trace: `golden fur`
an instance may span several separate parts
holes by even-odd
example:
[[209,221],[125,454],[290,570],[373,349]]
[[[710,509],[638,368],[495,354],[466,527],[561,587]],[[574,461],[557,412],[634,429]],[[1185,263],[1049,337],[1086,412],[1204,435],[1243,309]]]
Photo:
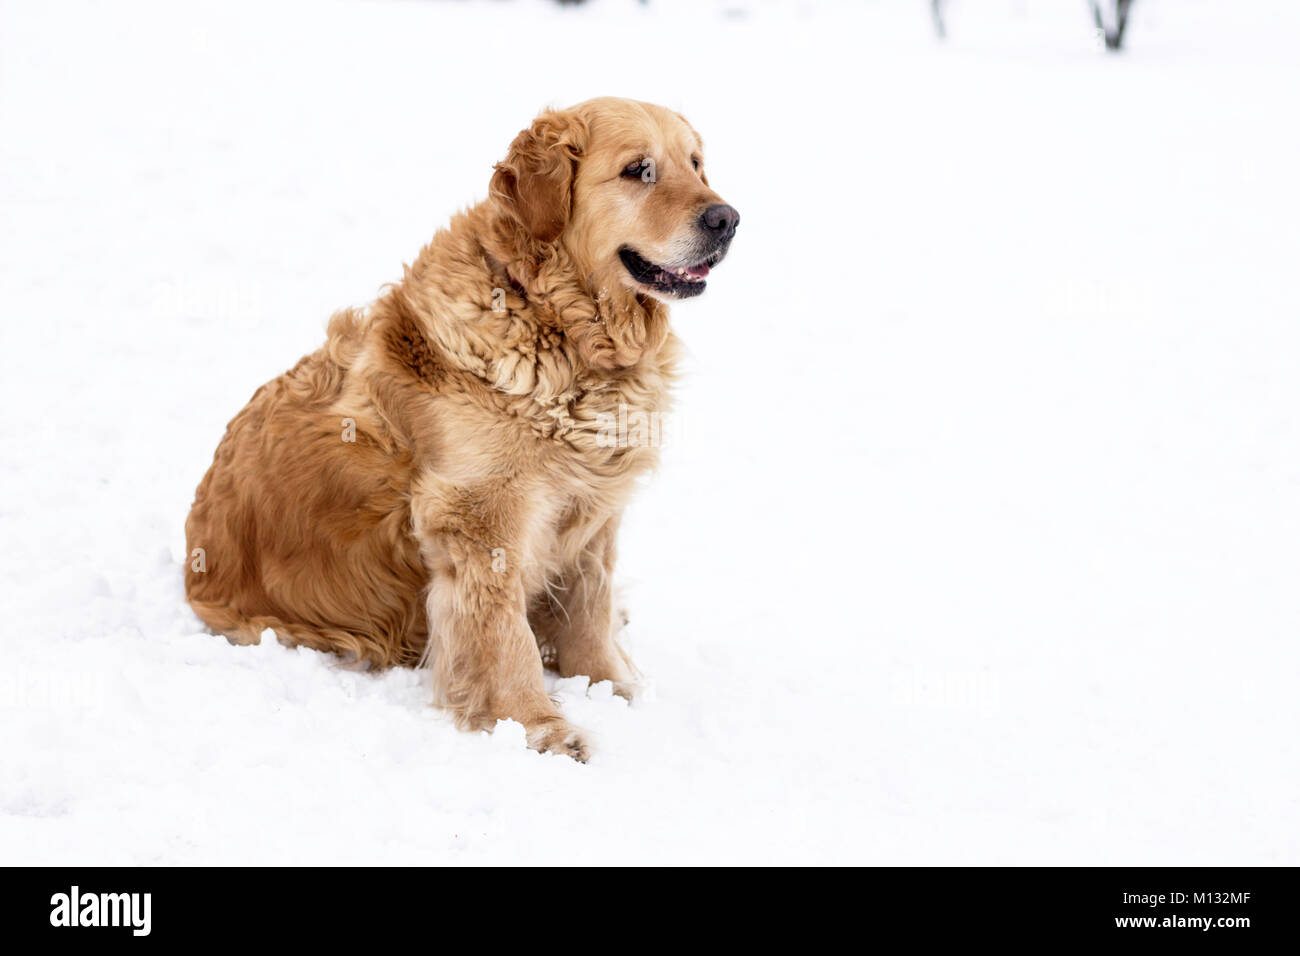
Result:
[[[325,345],[259,391],[231,422],[197,494],[185,528],[192,560],[186,574],[187,598],[204,622],[236,643],[256,643],[269,627],[281,641],[344,654],[380,666],[425,662],[433,668],[436,699],[466,729],[491,728],[499,717],[523,723],[531,746],[585,759],[589,746],[543,691],[543,658],[565,676],[583,674],[630,695],[635,671],[616,645],[610,586],[620,515],[638,477],[656,464],[658,451],[651,444],[602,441],[602,429],[621,408],[658,413],[666,410],[677,348],[665,303],[624,268],[618,249],[629,245],[652,261],[679,261],[703,208],[721,202],[699,169],[700,138],[678,114],[649,104],[604,98],[540,116],[518,136],[492,176],[489,198],[453,218],[368,310],[339,312],[330,321]],[[630,151],[654,158],[655,180],[646,185],[621,174]]]

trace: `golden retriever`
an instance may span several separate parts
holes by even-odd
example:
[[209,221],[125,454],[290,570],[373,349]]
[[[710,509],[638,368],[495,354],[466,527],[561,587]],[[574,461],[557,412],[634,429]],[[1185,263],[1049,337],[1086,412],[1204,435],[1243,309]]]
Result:
[[235,643],[257,643],[269,627],[281,642],[330,651],[378,666],[424,663],[432,668],[435,699],[465,729],[490,729],[500,717],[522,723],[531,747],[586,760],[590,743],[558,711],[542,684],[544,662],[565,676],[584,675],[630,697],[637,673],[616,643],[611,584],[620,516],[638,477],[658,463],[655,442],[627,438],[627,418],[666,410],[678,345],[668,321],[668,302],[703,292],[709,272],[726,254],[740,217],[707,183],[700,137],[681,115],[653,104],[603,97],[536,117],[495,167],[487,199],[453,218],[369,309],[333,315],[324,346],[260,389],[229,425],[187,519],[186,596],[200,619]]

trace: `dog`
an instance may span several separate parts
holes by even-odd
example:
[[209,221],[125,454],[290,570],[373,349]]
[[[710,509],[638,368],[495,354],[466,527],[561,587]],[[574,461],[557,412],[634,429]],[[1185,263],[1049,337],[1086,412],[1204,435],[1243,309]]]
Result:
[[655,442],[610,441],[610,423],[629,412],[662,414],[668,408],[679,344],[669,324],[669,303],[703,293],[711,270],[726,256],[740,217],[711,187],[704,171],[702,139],[682,115],[658,105],[602,97],[567,109],[543,111],[513,142],[491,177],[488,198],[454,217],[368,309],[339,311],[330,320],[324,346],[260,389],[229,424],[187,518],[186,598],[201,620],[235,644],[257,643],[269,627],[281,643],[331,652],[371,666],[424,665],[432,669],[435,701],[465,730],[491,729],[503,717],[522,723],[530,747],[586,761],[592,749],[585,733],[566,721],[544,689],[543,668],[606,682],[630,699],[638,673],[615,641],[619,621],[611,590],[620,517],[638,479],[658,463]]

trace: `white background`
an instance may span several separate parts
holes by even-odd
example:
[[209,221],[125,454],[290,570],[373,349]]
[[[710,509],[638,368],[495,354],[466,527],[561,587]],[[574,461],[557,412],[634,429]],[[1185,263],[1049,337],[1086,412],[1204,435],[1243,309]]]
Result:
[[[0,860],[6,863],[715,862],[1262,864],[1300,862],[1297,745],[1300,614],[1300,318],[1296,103],[1300,17],[1293,3],[1137,0],[1124,54],[1099,50],[1082,0],[950,0],[949,41],[934,40],[926,2],[654,1],[562,10],[548,2],[2,3],[0,18]],[[354,673],[311,651],[233,647],[204,631],[182,600],[183,519],[225,425],[257,387],[318,346],[333,309],[369,302],[453,211],[483,197],[492,165],[539,108],[610,93],[680,108],[703,133],[712,183],[744,216],[731,256],[674,320],[691,353],[665,464],[629,513],[621,572],[633,621],[625,637],[650,686],[633,707],[580,679],[555,684],[567,714],[597,737],[589,765],[526,751],[519,727],[465,736],[432,709],[422,673]]]

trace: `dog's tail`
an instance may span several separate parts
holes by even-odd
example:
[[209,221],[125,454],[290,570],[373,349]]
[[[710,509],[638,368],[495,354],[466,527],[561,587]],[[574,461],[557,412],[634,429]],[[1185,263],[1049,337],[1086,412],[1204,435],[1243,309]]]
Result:
[[214,631],[226,637],[231,644],[244,646],[260,644],[266,631],[271,630],[280,644],[289,647],[303,646],[314,650],[338,654],[345,662],[371,666],[383,666],[393,662],[385,660],[375,643],[350,632],[335,628],[317,627],[284,621],[271,615],[244,615],[224,603],[191,599],[189,603],[200,619]]

